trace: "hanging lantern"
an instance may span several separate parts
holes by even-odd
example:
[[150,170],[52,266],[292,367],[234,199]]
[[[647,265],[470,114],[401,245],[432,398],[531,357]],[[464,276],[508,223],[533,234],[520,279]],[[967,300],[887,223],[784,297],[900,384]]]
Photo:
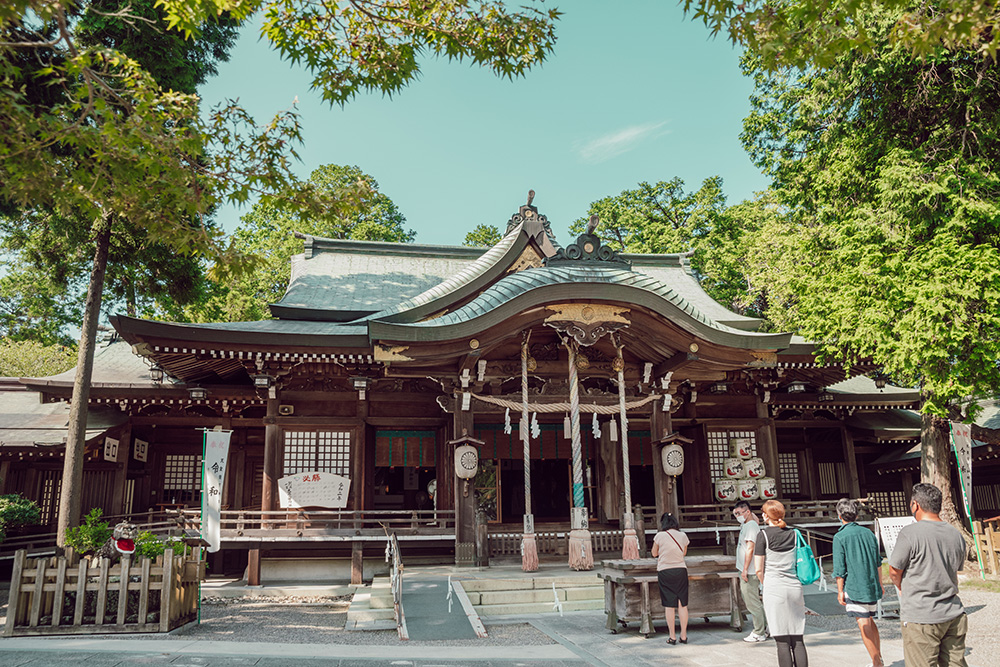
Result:
[[478,470],[478,451],[476,447],[468,444],[456,447],[455,452],[455,470],[456,474],[460,479],[467,480],[475,477]]
[[684,471],[684,453],[682,445],[675,443],[664,445],[661,449],[661,460],[664,473],[674,477],[681,475]]

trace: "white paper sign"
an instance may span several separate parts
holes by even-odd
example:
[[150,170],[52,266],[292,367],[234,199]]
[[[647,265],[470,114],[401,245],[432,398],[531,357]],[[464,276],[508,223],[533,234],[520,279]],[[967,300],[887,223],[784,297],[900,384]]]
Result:
[[221,540],[221,506],[231,433],[231,431],[205,431],[205,438],[202,484],[203,514],[202,538],[208,543],[207,550],[211,552],[219,551]]
[[877,534],[879,536],[884,547],[887,559],[890,558],[899,531],[905,526],[915,522],[914,516],[906,516],[904,517],[892,517],[876,519]]
[[119,440],[108,437],[105,439],[104,452],[104,458],[106,461],[117,462],[119,444]]
[[350,478],[327,472],[304,471],[278,479],[279,493],[279,503],[281,508],[296,508],[312,506],[336,509],[346,508],[349,496]]
[[969,516],[970,503],[972,488],[972,448],[971,425],[952,422],[951,426],[952,438],[958,466],[959,477],[962,489],[964,502],[967,514]]
[[134,439],[134,457],[137,461],[146,462],[148,455],[148,442],[140,439]]

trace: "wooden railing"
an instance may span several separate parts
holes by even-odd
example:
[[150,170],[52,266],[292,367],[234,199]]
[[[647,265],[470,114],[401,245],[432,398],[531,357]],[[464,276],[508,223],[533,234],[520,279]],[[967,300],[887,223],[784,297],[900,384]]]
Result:
[[[520,557],[521,550],[522,533],[500,532],[491,532],[489,536],[490,552],[490,557]],[[539,554],[558,555],[567,555],[568,536],[569,530],[564,531],[537,531],[535,535],[536,547]],[[592,530],[591,534],[592,546],[594,553],[616,553],[620,555],[622,550],[623,536],[623,530]]]
[[[723,504],[681,505],[678,510],[677,517],[682,529],[703,526],[736,526],[731,511],[732,503]],[[782,501],[786,509],[785,520],[789,523],[803,524],[837,522],[836,502],[809,501]],[[641,506],[643,521],[647,530],[656,530],[659,520],[654,506]],[[754,501],[753,505],[758,508],[762,501]]]
[[976,547],[980,552],[984,571],[994,577],[1000,577],[1000,516],[987,520],[973,522]]
[[143,557],[134,563],[128,555],[113,567],[107,559],[81,559],[71,551],[67,557],[48,557],[29,559],[25,550],[18,551],[15,556],[4,636],[66,634],[168,632],[198,617],[198,582],[205,577],[205,566],[200,548],[194,548],[186,555],[168,550],[154,561]]
[[[130,521],[135,524],[140,532],[150,532],[161,537],[182,535],[185,518],[178,511],[158,511],[129,514],[102,516],[102,521],[106,521],[112,527],[123,520]],[[37,533],[31,534],[9,536],[0,543],[0,559],[13,558],[16,552],[23,549],[31,556],[50,555],[55,551],[57,533]]]
[[[272,511],[246,510],[222,510],[220,521],[222,542],[255,539],[267,540],[278,538],[285,540],[297,538],[348,538],[360,536],[378,536],[384,539],[385,531],[396,533],[402,540],[414,535],[441,536],[455,536],[455,512],[442,510],[413,511],[409,510],[323,510],[289,509]],[[181,510],[180,528],[197,531],[200,527],[200,512],[196,510]]]

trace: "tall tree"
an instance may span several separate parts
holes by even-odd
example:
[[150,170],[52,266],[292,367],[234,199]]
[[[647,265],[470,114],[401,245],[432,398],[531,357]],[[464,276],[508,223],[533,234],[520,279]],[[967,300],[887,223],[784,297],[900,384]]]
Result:
[[311,173],[309,183],[337,198],[349,192],[356,196],[356,205],[351,211],[336,217],[319,217],[300,214],[286,207],[274,204],[256,204],[241,219],[241,223],[232,236],[232,242],[239,251],[256,257],[255,265],[240,276],[222,283],[210,282],[206,299],[177,313],[180,318],[201,321],[256,321],[270,318],[268,305],[281,299],[289,283],[291,257],[302,252],[302,241],[294,236],[295,232],[327,238],[393,242],[412,242],[415,232],[405,229],[405,218],[393,201],[379,189],[378,181],[355,166],[331,165],[322,165]]
[[882,39],[873,53],[849,53],[827,68],[769,70],[758,58],[747,59],[746,69],[757,81],[750,114],[745,123],[744,142],[755,162],[774,178],[774,191],[788,214],[767,220],[752,251],[754,281],[766,295],[772,321],[820,342],[826,357],[846,363],[872,358],[901,383],[920,387],[924,401],[922,477],[945,490],[946,514],[954,520],[946,426],[934,417],[970,418],[968,398],[1000,392],[1000,233],[996,222],[1000,217],[1000,138],[996,121],[1000,106],[1000,67],[971,50],[941,50],[932,58],[917,60],[889,38],[890,21],[872,20],[867,29]]
[[471,231],[466,234],[463,245],[473,247],[492,247],[501,240],[502,236],[498,227],[494,225],[479,224]]
[[[79,521],[79,487],[82,477],[83,431],[93,359],[93,347],[113,229],[122,220],[185,254],[203,254],[220,261],[220,271],[238,261],[241,254],[221,243],[219,233],[202,221],[220,201],[244,202],[257,191],[263,200],[294,203],[318,215],[342,212],[345,203],[325,196],[312,185],[299,183],[289,168],[301,135],[295,114],[285,113],[261,129],[233,102],[202,119],[196,97],[162,89],[152,74],[121,50],[81,40],[81,14],[94,10],[66,0],[19,0],[0,8],[0,174],[0,204],[88,222],[95,249],[85,309],[69,431],[58,526],[61,545],[67,529]],[[554,44],[555,10],[510,12],[500,3],[445,1],[434,5],[290,0],[227,1],[160,0],[171,26],[198,35],[207,21],[230,10],[236,22],[264,7],[268,37],[286,57],[306,64],[317,75],[316,86],[328,100],[343,102],[364,88],[394,93],[417,75],[416,57],[422,50],[483,64],[506,76],[518,76],[545,57]],[[136,20],[124,10],[122,20]]]

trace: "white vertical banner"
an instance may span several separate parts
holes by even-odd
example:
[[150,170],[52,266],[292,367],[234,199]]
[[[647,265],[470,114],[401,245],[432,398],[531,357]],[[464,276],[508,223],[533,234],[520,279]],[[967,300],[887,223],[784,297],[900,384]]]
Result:
[[951,430],[953,446],[955,452],[966,515],[971,518],[971,511],[970,504],[972,496],[972,448],[971,425],[951,422]]
[[219,550],[221,541],[221,501],[231,435],[232,431],[213,431],[205,430],[204,445],[202,487],[202,537],[208,544],[207,550],[213,553]]

